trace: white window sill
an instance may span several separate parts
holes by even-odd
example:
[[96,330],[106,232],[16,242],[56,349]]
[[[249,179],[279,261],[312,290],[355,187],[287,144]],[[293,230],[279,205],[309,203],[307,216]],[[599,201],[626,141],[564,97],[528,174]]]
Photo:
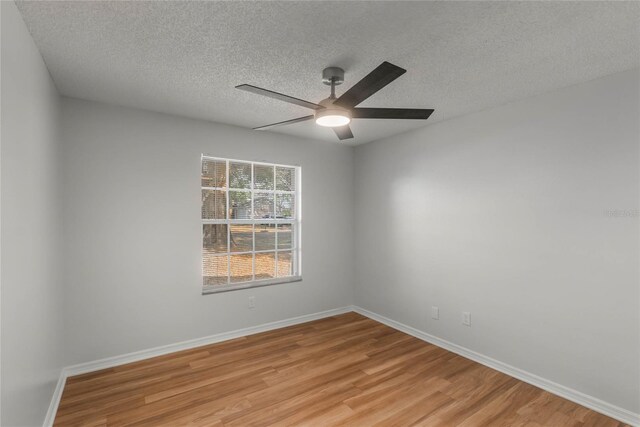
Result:
[[204,286],[202,293],[203,295],[245,289],[257,287],[268,286],[278,284],[288,283],[302,281],[302,276],[290,276],[287,277],[246,282],[217,286]]

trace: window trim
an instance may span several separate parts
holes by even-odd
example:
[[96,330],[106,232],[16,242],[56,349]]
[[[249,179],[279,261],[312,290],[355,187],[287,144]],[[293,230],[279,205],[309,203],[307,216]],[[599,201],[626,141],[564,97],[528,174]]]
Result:
[[297,276],[292,276],[270,279],[256,280],[248,282],[240,282],[232,284],[213,286],[203,286],[202,295],[206,295],[231,291],[245,289],[274,285],[287,283],[298,282],[302,281],[302,275],[295,275]]
[[[287,283],[302,281],[302,234],[301,230],[302,226],[301,167],[297,165],[289,165],[259,161],[225,158],[201,154],[200,163],[201,170],[204,160],[222,161],[226,162],[226,168],[225,187],[208,187],[202,186],[202,174],[200,180],[200,190],[225,191],[225,203],[226,207],[224,219],[205,219],[201,218],[200,223],[201,231],[204,224],[218,224],[227,225],[228,240],[231,232],[231,225],[240,224],[254,225],[254,234],[253,251],[232,252],[228,246],[226,254],[228,258],[228,278],[231,273],[230,263],[232,255],[267,253],[274,253],[277,265],[277,252],[287,252],[289,249],[279,249],[277,242],[277,232],[274,250],[255,250],[255,227],[259,224],[291,224],[293,237],[290,250],[293,258],[293,271],[294,275],[255,280],[255,256],[253,261],[254,265],[253,280],[243,282],[229,283],[222,285],[204,285],[204,263],[202,263],[201,280],[202,295]],[[231,191],[237,191],[251,193],[251,208],[252,215],[254,210],[254,194],[262,192],[274,195],[274,210],[276,194],[293,194],[295,199],[295,211],[293,219],[280,219],[274,218],[260,219],[229,219],[229,197]],[[251,164],[251,188],[247,189],[230,188],[229,174],[230,164],[234,162]],[[273,190],[258,189],[254,188],[254,169],[255,165],[274,167],[274,185]],[[295,191],[276,190],[275,167],[293,168],[295,172]],[[204,260],[201,240],[201,262]],[[275,209],[272,214],[276,215]]]

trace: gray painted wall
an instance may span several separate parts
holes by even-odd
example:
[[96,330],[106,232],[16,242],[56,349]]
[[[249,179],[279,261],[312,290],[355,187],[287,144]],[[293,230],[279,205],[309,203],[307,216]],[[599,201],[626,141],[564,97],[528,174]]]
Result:
[[59,274],[61,261],[60,250],[58,155],[59,97],[42,59],[14,3],[2,1],[0,5],[1,23],[1,168],[1,326],[2,363],[1,368],[1,400],[2,412],[0,423],[4,426],[41,425],[62,366],[62,289]]
[[[355,155],[356,241],[356,301],[359,306],[632,411],[640,413],[639,198],[639,142],[640,138],[639,71],[635,69],[487,111],[435,124],[419,130],[358,147]],[[461,325],[462,311],[471,311],[471,327]],[[430,306],[439,306],[441,320],[430,319]]]
[[[66,363],[84,362],[348,305],[353,302],[353,148],[349,147],[149,112],[63,98],[64,186],[66,313]],[[201,296],[200,153],[221,157],[297,165],[302,166],[302,282]],[[256,309],[248,309],[249,295],[256,297]]]

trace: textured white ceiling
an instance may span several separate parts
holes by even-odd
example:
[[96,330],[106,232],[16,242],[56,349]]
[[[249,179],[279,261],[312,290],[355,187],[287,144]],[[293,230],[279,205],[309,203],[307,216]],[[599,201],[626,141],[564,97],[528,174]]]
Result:
[[[330,65],[346,69],[346,83],[338,88],[338,95],[385,60],[407,69],[407,73],[367,100],[360,106],[436,108],[428,122],[401,120],[355,120],[352,126],[355,137],[351,144],[363,143],[439,121],[637,66],[640,62],[640,2],[152,2],[47,2],[16,2],[62,95],[253,127],[309,114],[310,110],[234,89],[235,84],[248,83],[315,102],[327,97],[329,88],[321,83],[321,70]],[[308,122],[277,128],[279,132],[337,142],[333,131]]]

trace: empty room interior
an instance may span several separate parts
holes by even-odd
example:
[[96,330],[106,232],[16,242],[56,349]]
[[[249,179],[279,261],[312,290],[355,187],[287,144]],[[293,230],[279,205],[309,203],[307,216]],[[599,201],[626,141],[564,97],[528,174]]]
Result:
[[0,424],[4,427],[59,426],[248,426],[607,427],[640,426],[640,1],[522,1],[23,1],[1,0],[1,138],[0,142],[1,286]]

